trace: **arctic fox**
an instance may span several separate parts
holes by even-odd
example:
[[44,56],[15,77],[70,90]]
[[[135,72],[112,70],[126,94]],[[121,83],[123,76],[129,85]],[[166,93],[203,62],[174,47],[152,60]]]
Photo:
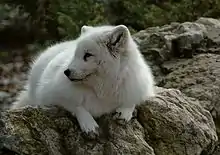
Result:
[[98,117],[104,114],[116,111],[118,119],[128,121],[132,118],[132,114],[136,105],[142,102],[148,98],[155,95],[154,86],[154,79],[150,68],[147,64],[142,56],[127,27],[123,25],[113,26],[98,26],[94,27],[90,26],[82,26],[80,36],[75,40],[59,43],[46,49],[33,63],[25,89],[18,97],[18,101],[11,108],[18,108],[27,105],[49,105],[53,104],[62,106],[76,116],[82,131],[88,134],[93,133],[98,134],[98,125],[93,117]]

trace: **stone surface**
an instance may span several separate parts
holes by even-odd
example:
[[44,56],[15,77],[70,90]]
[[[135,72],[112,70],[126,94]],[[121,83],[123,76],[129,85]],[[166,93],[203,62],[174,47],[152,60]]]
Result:
[[220,88],[220,56],[219,58],[220,50],[220,20],[202,17],[194,22],[174,23],[160,27],[149,28],[134,35],[135,40],[137,41],[144,55],[151,65],[158,85],[167,88],[177,88],[189,96],[199,99],[202,106],[211,112],[215,120],[216,124],[220,124],[219,118],[220,116],[220,102],[219,98]]
[[199,155],[202,153],[212,153],[217,140],[215,126],[210,113],[201,107],[199,103],[195,99],[187,97],[177,90],[158,88],[158,95],[154,98],[150,99],[141,105],[137,107],[137,114],[127,125],[122,125],[113,120],[111,114],[98,118],[97,121],[100,126],[101,135],[95,140],[89,140],[81,131],[75,118],[68,112],[58,107],[39,108],[35,107],[28,107],[19,110],[7,111],[1,112],[0,124],[2,128],[0,132],[0,148],[2,155],[6,152],[15,152],[19,154],[50,154],[55,155],[78,154],[105,154],[109,155],[118,154],[130,154],[161,155]]
[[[173,23],[159,27],[148,28],[135,34],[134,37],[146,58],[150,63],[157,81],[157,85],[167,88],[174,88],[179,89],[188,96],[198,99],[201,105],[206,109],[210,111],[214,119],[218,134],[220,136],[220,98],[219,100],[220,89],[220,20],[217,19],[201,17],[196,22]],[[216,148],[215,155],[218,155],[220,151],[220,145]]]
[[150,147],[144,139],[144,129],[136,119],[132,120],[129,125],[123,127],[118,125],[115,121],[111,120],[108,116],[104,117],[98,121],[100,125],[103,132],[97,140],[91,140],[87,139],[85,135],[81,132],[78,124],[75,118],[71,114],[64,110],[60,108],[56,108],[44,109],[28,107],[22,110],[13,111],[9,112],[3,112],[1,115],[1,124],[5,126],[4,131],[1,135],[0,142],[3,144],[0,144],[2,153],[6,150],[20,154],[40,155],[47,154],[57,155],[84,154],[88,155],[99,154],[139,154],[154,155],[153,149]]
[[165,76],[159,85],[168,88],[175,88],[179,89],[186,94],[199,100],[203,107],[210,111],[215,119],[220,118],[220,101],[219,97],[220,91],[220,55],[212,54],[200,54],[191,59],[180,59],[173,61],[165,62],[163,65],[164,68],[170,72],[167,76]]
[[[162,89],[157,97],[151,101],[147,101],[147,104],[143,105],[138,108],[138,119],[145,129],[147,142],[154,148],[155,154],[162,155],[199,155],[202,153],[207,153],[212,150],[215,146],[215,141],[213,144],[213,140],[216,141],[215,127],[214,122],[210,121],[212,118],[209,112],[205,110],[200,106],[198,101],[195,99],[187,97],[178,90],[172,89]],[[211,127],[214,130],[210,130]]]
[[220,54],[220,20],[209,18],[205,18],[203,17],[194,22],[173,23],[159,27],[148,28],[137,33],[133,35],[133,37],[140,47],[140,49],[145,57],[149,62],[152,67],[155,76],[157,81],[161,81],[162,77],[169,73],[165,68],[161,67],[164,62],[174,59],[179,58],[191,58],[195,55],[203,53],[207,53]]

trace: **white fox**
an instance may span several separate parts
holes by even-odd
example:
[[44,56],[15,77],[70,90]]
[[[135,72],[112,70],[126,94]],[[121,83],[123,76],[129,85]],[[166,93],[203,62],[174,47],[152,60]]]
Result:
[[118,119],[128,121],[132,118],[132,114],[136,105],[155,95],[154,86],[154,79],[150,68],[146,63],[131,35],[127,27],[123,25],[116,26],[99,26],[95,27],[89,26],[83,26],[81,29],[81,34],[76,40],[63,42],[48,48],[36,59],[32,66],[28,81],[25,87],[26,89],[19,95],[18,100],[11,108],[18,108],[27,105],[57,105],[62,106],[71,112],[76,116],[82,131],[88,134],[98,134],[98,125],[93,117],[98,117],[104,114],[116,111]]

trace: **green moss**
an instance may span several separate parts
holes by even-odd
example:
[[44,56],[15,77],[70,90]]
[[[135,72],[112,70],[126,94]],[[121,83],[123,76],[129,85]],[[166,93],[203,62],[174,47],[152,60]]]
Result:
[[54,0],[32,1],[19,0],[15,1],[9,0],[3,0],[0,4],[0,34],[7,34],[8,39],[7,42],[15,42],[12,38],[19,38],[18,45],[36,42],[43,44],[49,40],[63,40],[77,37],[80,32],[81,25],[91,25],[110,24],[114,25],[123,24],[129,27],[132,32],[133,33],[151,26],[155,26],[167,24],[175,21],[180,22],[189,21],[193,21],[202,16],[208,17],[219,18],[220,16],[220,0],[180,0],[176,1],[170,0],[165,2],[163,1],[158,1],[127,0],[123,1],[119,0],[110,0],[106,1],[94,0]]

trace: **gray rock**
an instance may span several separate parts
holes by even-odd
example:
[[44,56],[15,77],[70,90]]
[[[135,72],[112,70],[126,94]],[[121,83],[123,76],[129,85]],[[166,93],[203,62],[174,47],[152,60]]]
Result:
[[204,152],[211,153],[217,141],[217,137],[213,120],[209,112],[203,109],[196,100],[185,96],[178,90],[158,88],[158,95],[154,98],[150,99],[141,105],[137,107],[137,114],[128,124],[122,125],[113,120],[111,114],[98,118],[97,121],[100,126],[100,137],[94,140],[90,140],[82,133],[76,120],[70,113],[61,108],[57,107],[40,108],[38,107],[27,107],[23,109],[15,110],[8,110],[1,113],[0,124],[3,128],[0,132],[0,148],[2,155],[6,151],[11,152],[15,152],[19,154],[49,154],[54,155],[77,154],[105,154],[109,155],[118,154],[169,155],[199,155]]
[[[139,32],[133,36],[139,45],[142,52],[146,59],[149,61],[158,85],[162,87],[179,89],[188,96],[198,99],[201,105],[211,113],[214,119],[218,134],[220,136],[220,101],[219,97],[220,91],[220,51],[220,20],[217,19],[201,17],[197,21],[193,22],[176,23],[159,27],[148,28],[145,30]],[[216,148],[215,155],[217,155],[220,149],[220,145]]]
[[[220,102],[219,98],[220,86],[219,80],[220,72],[219,66],[220,66],[219,58],[218,54],[220,54],[220,20],[202,17],[194,22],[177,23],[154,28],[149,28],[134,35],[135,38],[139,44],[141,50],[152,67],[155,76],[159,86],[170,88],[178,88],[189,96],[199,99],[202,105],[211,112],[215,119],[220,116]],[[203,53],[210,53],[214,55],[206,54]],[[178,59],[180,58],[188,58],[186,59]]]
[[[192,49],[194,44],[199,44],[205,38],[207,34],[207,30],[205,26],[203,24],[192,22],[186,22],[184,23],[177,23],[160,27],[153,28],[149,28],[145,30],[141,31],[136,34],[133,35],[133,37],[139,45],[141,50],[143,54],[147,55],[146,59],[152,61],[156,62],[157,64],[170,59],[170,58],[174,56],[178,56],[189,57],[188,54],[181,50],[188,49]],[[190,55],[192,55],[192,50]],[[154,51],[156,52],[152,52],[152,50]]]
[[197,23],[204,24],[202,25],[209,26],[217,28],[220,28],[220,20],[211,18],[204,17],[200,17],[196,22]]
[[163,63],[163,67],[171,72],[161,81],[159,85],[168,88],[175,88],[179,89],[186,94],[199,100],[202,106],[211,112],[212,115],[217,122],[220,118],[220,100],[219,96],[220,92],[220,55],[212,54],[200,54],[191,59],[181,59]]
[[220,54],[220,21],[215,19],[203,17],[194,22],[174,23],[169,25],[165,25],[160,27],[156,27],[148,28],[137,33],[133,35],[134,40],[137,42],[140,47],[140,49],[145,57],[150,63],[157,81],[160,81],[162,77],[166,75],[169,72],[162,67],[161,67],[163,63],[172,59],[181,58],[191,58],[195,55],[203,53],[209,53]]
[[187,97],[178,90],[172,89],[162,89],[157,97],[151,101],[147,101],[147,104],[143,105],[138,108],[138,119],[139,121],[145,129],[147,142],[154,148],[155,154],[160,155],[199,155],[202,153],[211,153],[215,146],[215,142],[217,139],[214,122],[209,120],[212,120],[210,113],[202,108],[199,103],[196,99]]
[[147,143],[144,139],[144,130],[138,121],[134,119],[126,126],[119,126],[115,121],[111,120],[111,116],[106,116],[98,120],[102,130],[103,130],[103,134],[101,134],[99,139],[91,141],[92,140],[87,139],[81,131],[75,118],[71,114],[64,110],[60,108],[54,108],[45,109],[28,107],[22,110],[2,112],[1,116],[1,121],[5,128],[1,134],[0,142],[3,144],[0,144],[2,153],[6,150],[10,150],[19,154],[31,154],[29,155],[38,154],[50,154],[55,155],[80,154],[110,154],[139,154],[154,155],[154,151]]
[[192,24],[195,26],[190,27],[190,23],[186,22],[188,23],[183,23],[181,24],[177,23],[160,27],[149,28],[145,30],[143,30],[133,35],[134,40],[136,41],[139,46],[142,53],[143,54],[150,65],[156,78],[156,81],[160,81],[161,79],[164,75],[164,70],[161,69],[161,65],[162,65],[164,61],[167,61],[174,57],[192,57],[193,53],[193,51],[189,49],[192,48],[192,44],[196,43],[200,43],[203,38],[203,32],[202,30],[196,31],[195,30],[196,25],[198,30],[201,26],[202,28],[200,29],[205,29],[204,25],[199,24]]

